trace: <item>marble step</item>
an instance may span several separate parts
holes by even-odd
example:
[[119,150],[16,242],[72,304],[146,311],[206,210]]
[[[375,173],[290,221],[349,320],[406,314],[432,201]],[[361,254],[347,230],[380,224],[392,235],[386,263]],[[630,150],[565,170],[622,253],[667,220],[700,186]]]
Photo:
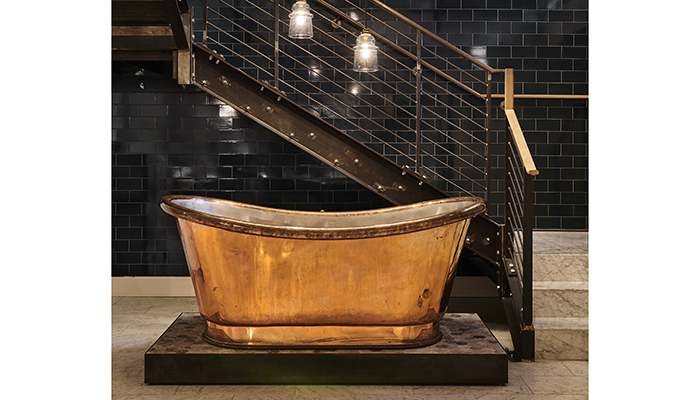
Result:
[[540,317],[559,318],[588,318],[588,282],[546,281],[535,281],[533,284],[533,316],[536,318]]
[[533,318],[533,323],[535,330],[535,358],[542,360],[588,360],[588,318]]
[[540,282],[562,281],[566,282],[588,282],[588,254],[533,254],[533,282]]

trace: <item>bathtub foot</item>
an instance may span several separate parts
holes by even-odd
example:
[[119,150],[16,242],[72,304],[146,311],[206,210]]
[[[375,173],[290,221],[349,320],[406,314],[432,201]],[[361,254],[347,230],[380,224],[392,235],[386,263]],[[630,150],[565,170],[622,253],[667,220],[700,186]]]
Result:
[[442,337],[439,327],[439,321],[419,325],[397,326],[337,326],[329,325],[307,326],[228,326],[206,321],[206,328],[203,337],[206,342],[218,346],[230,348],[257,349],[332,348],[367,348],[371,349],[386,348],[411,348],[427,346],[439,342]]

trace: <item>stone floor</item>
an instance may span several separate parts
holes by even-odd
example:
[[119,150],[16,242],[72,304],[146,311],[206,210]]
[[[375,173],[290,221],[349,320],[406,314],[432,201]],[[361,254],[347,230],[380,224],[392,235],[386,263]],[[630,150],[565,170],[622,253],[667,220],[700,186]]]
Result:
[[182,312],[197,312],[196,299],[188,297],[114,297],[112,301],[112,398],[128,400],[187,399],[364,399],[380,398],[385,399],[478,399],[487,400],[506,399],[579,400],[588,398],[588,361],[560,361],[510,362],[509,367],[509,384],[502,386],[313,386],[270,385],[194,386],[179,385],[155,386],[144,384],[144,353]]

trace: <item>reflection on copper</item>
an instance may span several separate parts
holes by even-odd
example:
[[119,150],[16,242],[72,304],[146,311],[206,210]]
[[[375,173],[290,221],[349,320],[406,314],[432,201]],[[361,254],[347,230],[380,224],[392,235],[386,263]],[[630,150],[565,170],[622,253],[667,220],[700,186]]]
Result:
[[210,342],[221,346],[263,348],[310,347],[410,347],[430,344],[440,340],[439,321],[445,312],[457,264],[470,218],[485,210],[483,200],[469,197],[443,199],[403,206],[356,212],[304,212],[274,209],[210,198],[187,196],[165,196],[160,205],[169,214],[178,218],[178,224],[200,312],[207,322],[204,336]]

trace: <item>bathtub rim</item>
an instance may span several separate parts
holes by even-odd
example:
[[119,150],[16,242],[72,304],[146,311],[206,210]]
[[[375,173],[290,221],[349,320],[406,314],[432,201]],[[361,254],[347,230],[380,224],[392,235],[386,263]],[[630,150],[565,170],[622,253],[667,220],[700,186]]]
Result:
[[[485,201],[479,197],[453,197],[431,200],[410,204],[367,210],[343,212],[324,212],[289,210],[256,205],[212,197],[192,195],[166,195],[161,198],[160,205],[165,212],[176,218],[208,226],[235,232],[268,237],[306,239],[356,239],[377,237],[408,233],[429,229],[473,218],[485,210]],[[290,214],[300,216],[321,217],[364,215],[404,211],[437,204],[463,202],[472,204],[467,206],[432,216],[391,223],[357,227],[307,227],[275,225],[256,222],[243,221],[227,217],[214,215],[182,206],[172,201],[179,199],[195,199],[219,203],[241,208],[281,214]]]

